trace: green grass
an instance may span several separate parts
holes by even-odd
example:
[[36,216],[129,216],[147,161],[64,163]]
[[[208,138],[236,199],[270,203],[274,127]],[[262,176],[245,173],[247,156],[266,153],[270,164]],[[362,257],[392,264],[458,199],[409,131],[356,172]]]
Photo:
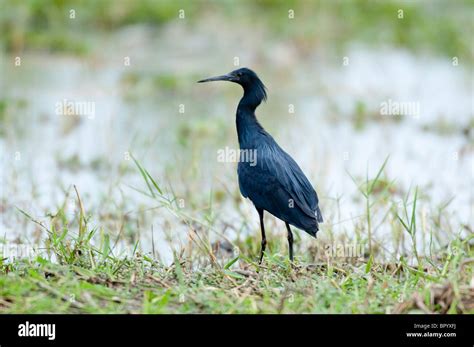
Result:
[[[369,264],[363,262],[351,264],[324,263],[309,265],[298,262],[292,266],[283,255],[273,254],[266,257],[264,265],[260,267],[248,259],[239,259],[228,269],[222,266],[209,266],[196,271],[188,260],[177,258],[173,265],[166,266],[138,253],[129,258],[110,258],[94,265],[74,258],[75,264],[57,264],[40,257],[30,261],[19,261],[2,265],[0,281],[0,312],[5,313],[395,313],[413,312],[474,313],[473,304],[468,282],[473,273],[472,268],[468,271],[460,271],[469,248],[466,242],[456,242],[448,248],[458,255],[452,256],[447,253],[440,255],[439,269],[433,266],[412,268],[405,263]],[[82,254],[90,252],[86,248]]]
[[[296,233],[296,259],[293,264],[288,261],[285,237],[270,232],[268,251],[261,266],[257,262],[260,241],[258,232],[230,241],[234,251],[226,253],[210,241],[210,233],[214,233],[212,206],[200,216],[192,216],[179,207],[172,193],[160,185],[136,159],[131,157],[144,181],[144,189],[134,188],[148,196],[186,225],[191,247],[174,253],[174,260],[167,263],[158,260],[151,254],[142,254],[138,242],[131,244],[130,253],[118,252],[115,241],[107,231],[89,226],[90,217],[87,213],[78,190],[73,189],[79,208],[73,219],[69,219],[63,209],[49,216],[49,223],[36,220],[25,211],[18,211],[46,233],[41,255],[30,258],[3,258],[0,262],[0,313],[411,313],[415,312],[460,313],[474,313],[474,296],[472,288],[474,253],[472,249],[472,235],[464,239],[455,234],[448,244],[434,246],[435,241],[430,242],[430,251],[420,255],[416,250],[416,234],[426,228],[427,221],[417,222],[417,203],[424,200],[419,188],[407,194],[400,209],[394,209],[390,202],[394,182],[384,184],[383,172],[388,159],[384,162],[374,178],[367,176],[361,184],[353,177],[366,202],[367,214],[362,222],[363,230],[356,230],[354,238],[364,246],[364,254],[357,257],[335,254],[324,254],[332,238],[345,245],[354,239],[336,238],[328,224],[323,231],[326,236],[315,241],[321,248],[317,251]],[[377,228],[372,219],[385,205],[388,209],[381,223],[389,223],[398,233],[395,238],[402,238],[404,234],[412,238],[412,249],[397,257],[381,257],[375,233]],[[439,216],[434,216],[434,226],[439,225]]]

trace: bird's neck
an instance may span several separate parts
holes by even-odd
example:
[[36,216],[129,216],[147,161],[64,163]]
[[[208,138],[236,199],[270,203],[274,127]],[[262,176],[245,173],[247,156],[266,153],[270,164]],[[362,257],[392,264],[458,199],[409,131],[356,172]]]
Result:
[[254,140],[256,135],[263,127],[259,123],[255,115],[255,110],[259,103],[257,104],[249,102],[244,93],[244,96],[241,100],[238,106],[237,111],[236,118],[236,122],[239,144],[241,149],[252,148],[254,147]]
[[264,133],[263,128],[259,123],[255,115],[255,111],[262,101],[266,99],[265,87],[261,81],[259,79],[250,85],[243,86],[244,94],[238,105],[237,112],[236,121],[238,137],[240,148],[246,149],[255,147],[255,140],[258,136],[259,133]]

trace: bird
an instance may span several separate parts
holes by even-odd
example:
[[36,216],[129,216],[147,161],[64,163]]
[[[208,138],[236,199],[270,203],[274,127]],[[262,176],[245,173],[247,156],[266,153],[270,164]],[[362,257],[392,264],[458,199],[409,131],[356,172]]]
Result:
[[[238,84],[243,88],[243,95],[238,105],[236,113],[236,124],[240,153],[237,169],[239,186],[242,196],[251,200],[259,215],[261,235],[261,242],[259,264],[262,263],[267,243],[264,222],[264,211],[285,222],[286,224],[290,263],[294,261],[293,248],[294,240],[291,225],[304,231],[315,238],[323,219],[319,204],[318,195],[308,179],[293,158],[281,148],[271,135],[267,132],[259,122],[255,114],[255,110],[262,102],[267,100],[267,88],[255,72],[248,68],[243,67],[224,75],[199,80],[198,83],[218,81],[226,81]],[[254,161],[246,160],[241,153],[253,151],[254,155]]]

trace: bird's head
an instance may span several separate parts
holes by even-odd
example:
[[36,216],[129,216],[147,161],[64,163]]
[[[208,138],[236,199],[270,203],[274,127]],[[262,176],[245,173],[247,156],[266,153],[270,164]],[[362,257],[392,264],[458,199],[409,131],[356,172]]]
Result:
[[247,68],[241,68],[224,75],[209,78],[197,81],[199,83],[217,81],[227,81],[236,83],[242,86],[245,92],[246,93],[250,94],[260,100],[266,100],[267,96],[266,92],[266,88],[255,72]]

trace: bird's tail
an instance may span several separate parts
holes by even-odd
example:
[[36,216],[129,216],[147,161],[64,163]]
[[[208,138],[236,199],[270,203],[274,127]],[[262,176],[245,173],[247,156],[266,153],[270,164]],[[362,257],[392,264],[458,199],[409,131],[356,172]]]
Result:
[[305,230],[306,232],[315,238],[317,238],[317,234],[319,230],[319,226],[317,222],[316,222],[314,227],[313,228],[309,230]]
[[[314,217],[303,219],[305,220],[305,224],[301,225],[302,224],[296,225],[295,226],[301,229],[306,231],[307,233],[316,238],[316,235],[319,230],[319,223],[323,223],[323,219],[322,214],[318,206],[317,205],[314,213]],[[295,225],[291,223],[290,221],[290,224]]]
[[317,233],[319,230],[319,223],[322,223],[323,221],[322,213],[321,212],[318,206],[317,206],[315,211],[316,223],[314,230],[311,230],[311,232],[307,232],[311,235],[316,238]]
[[322,214],[318,205],[316,208],[315,215],[316,213],[316,219],[318,223],[323,223],[323,219]]

